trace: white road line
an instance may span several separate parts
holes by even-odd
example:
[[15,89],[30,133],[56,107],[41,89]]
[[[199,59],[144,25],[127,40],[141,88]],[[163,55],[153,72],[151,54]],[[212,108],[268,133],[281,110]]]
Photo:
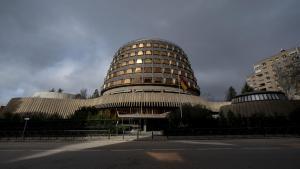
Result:
[[145,149],[112,149],[109,151],[116,151],[120,152],[123,151],[121,152],[130,151],[142,151]]
[[234,148],[223,147],[219,147],[221,148],[197,148],[196,150],[202,151],[213,150],[229,150]]
[[25,151],[27,150],[17,149],[2,149],[4,150],[0,150],[1,151]]
[[282,148],[280,147],[243,147],[240,149],[251,150],[277,150]]
[[178,143],[191,144],[196,144],[207,145],[211,145],[226,146],[234,146],[234,144],[222,142],[205,141],[198,141],[184,140],[180,140],[178,141],[171,141],[174,142]]
[[180,151],[185,150],[187,149],[181,148],[157,148],[155,149],[150,149],[153,151]]

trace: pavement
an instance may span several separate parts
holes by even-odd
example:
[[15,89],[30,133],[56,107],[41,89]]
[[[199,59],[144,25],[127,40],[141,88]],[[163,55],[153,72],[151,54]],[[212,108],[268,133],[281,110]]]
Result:
[[191,168],[196,169],[300,169],[300,138],[294,138],[258,139],[254,139],[196,140],[171,140],[149,141],[134,141],[133,138],[125,140],[111,138],[110,140],[99,140],[83,142],[0,142],[0,169],[66,169],[70,168],[75,169],[157,169],[173,168],[176,169],[187,169]]

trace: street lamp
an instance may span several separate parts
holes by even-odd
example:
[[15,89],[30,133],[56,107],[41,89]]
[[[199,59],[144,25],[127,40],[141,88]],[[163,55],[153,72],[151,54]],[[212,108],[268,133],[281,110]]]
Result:
[[27,122],[31,119],[28,117],[26,117],[24,118],[25,122],[24,128],[22,134],[22,139],[24,140],[25,133],[27,125]]

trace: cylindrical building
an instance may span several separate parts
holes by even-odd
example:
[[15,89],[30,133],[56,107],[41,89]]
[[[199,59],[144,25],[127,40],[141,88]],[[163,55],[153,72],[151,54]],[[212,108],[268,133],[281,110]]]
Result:
[[[147,92],[179,92],[179,86],[182,93],[196,95],[200,95],[200,91],[195,77],[186,53],[181,48],[175,44],[161,39],[140,39],[128,43],[124,45],[115,53],[104,83],[102,90],[102,95],[140,91]],[[185,83],[185,86],[179,85],[180,81]],[[187,89],[186,91],[182,91],[183,87]]]

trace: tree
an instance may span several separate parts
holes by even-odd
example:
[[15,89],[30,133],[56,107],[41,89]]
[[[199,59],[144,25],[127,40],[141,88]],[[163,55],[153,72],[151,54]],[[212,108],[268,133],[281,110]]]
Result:
[[255,90],[247,84],[247,83],[246,81],[241,91],[241,95],[242,94],[250,92],[253,92]]
[[230,86],[227,92],[226,96],[225,100],[226,98],[226,101],[231,101],[236,95],[237,94],[235,90],[232,86]]
[[295,95],[298,95],[300,91],[299,92],[300,74],[300,63],[299,52],[291,54],[285,55],[279,60],[274,63],[273,68],[276,74],[276,79],[280,86],[283,92],[285,92],[287,96],[291,99],[294,99]]
[[57,92],[60,93],[64,92],[63,91],[63,89],[59,88]]
[[53,88],[48,91],[50,92],[55,92],[55,89]]
[[100,96],[99,93],[98,89],[95,89],[95,90],[91,98],[96,98]]
[[87,99],[87,89],[84,88],[80,90],[80,95],[82,99]]

